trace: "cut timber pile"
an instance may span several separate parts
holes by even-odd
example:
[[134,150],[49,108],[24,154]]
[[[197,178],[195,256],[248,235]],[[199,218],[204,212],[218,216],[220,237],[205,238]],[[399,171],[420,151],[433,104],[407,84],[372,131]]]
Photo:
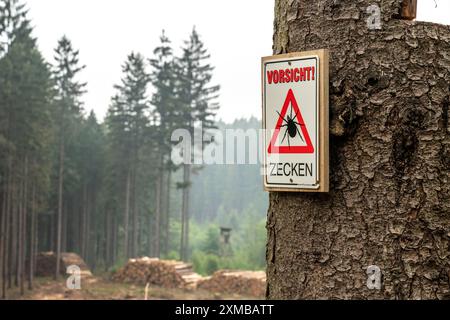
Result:
[[117,281],[144,285],[148,284],[168,288],[195,288],[198,281],[199,281],[203,278],[194,272],[191,265],[183,262],[171,260],[162,260],[155,258],[142,257],[137,259],[130,259],[127,264],[113,275],[113,280]]
[[[36,261],[36,276],[46,277],[50,276],[54,276],[56,269],[56,254],[53,252],[41,252],[37,254]],[[92,275],[88,267],[82,258],[78,255],[74,253],[61,253],[60,270],[60,274],[66,274],[66,270],[68,266],[74,265],[78,266],[81,270],[81,275],[88,276],[92,276]]]
[[264,271],[241,271],[219,270],[210,277],[204,279],[197,284],[197,288],[219,293],[225,293],[256,297],[264,297],[266,289],[266,275]]

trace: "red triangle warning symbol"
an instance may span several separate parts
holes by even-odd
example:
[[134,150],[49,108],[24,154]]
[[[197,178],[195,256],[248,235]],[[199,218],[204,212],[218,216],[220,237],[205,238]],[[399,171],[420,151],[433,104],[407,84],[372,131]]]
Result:
[[[268,149],[268,154],[300,154],[298,153],[309,154],[314,153],[314,149],[310,137],[299,108],[292,89],[289,89],[286,99],[282,108],[281,113],[278,113],[279,117],[276,126],[275,131],[270,142]],[[283,142],[287,136],[287,138],[293,138],[298,134],[307,145],[296,146],[294,145],[282,146],[276,146],[275,144],[280,133],[283,132]],[[292,118],[290,116],[286,117],[289,105],[291,105],[294,112]]]

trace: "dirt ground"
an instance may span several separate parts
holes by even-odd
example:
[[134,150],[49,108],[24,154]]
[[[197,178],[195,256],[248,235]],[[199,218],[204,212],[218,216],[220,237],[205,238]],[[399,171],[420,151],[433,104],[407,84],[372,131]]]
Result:
[[[145,287],[131,284],[118,283],[110,280],[108,276],[92,276],[81,280],[81,290],[71,290],[66,288],[66,279],[62,277],[58,280],[51,278],[35,278],[34,288],[32,291],[26,290],[24,296],[20,296],[19,291],[15,288],[8,291],[8,299],[35,300],[145,300]],[[207,291],[199,290],[169,289],[157,287],[149,287],[147,292],[148,296],[148,300],[204,300],[255,299],[255,297],[246,297],[238,295],[232,295],[213,293]]]

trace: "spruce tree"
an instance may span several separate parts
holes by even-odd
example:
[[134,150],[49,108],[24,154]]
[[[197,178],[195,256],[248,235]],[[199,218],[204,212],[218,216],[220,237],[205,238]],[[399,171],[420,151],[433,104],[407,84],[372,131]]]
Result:
[[[113,164],[120,173],[118,184],[125,186],[125,190],[122,192],[124,201],[123,210],[123,224],[124,230],[123,249],[124,257],[128,258],[137,254],[138,226],[139,211],[138,204],[141,191],[137,188],[140,177],[139,172],[141,160],[140,156],[141,152],[141,147],[145,140],[145,135],[148,124],[149,106],[147,96],[147,88],[149,81],[149,77],[145,69],[146,65],[143,56],[132,52],[128,57],[122,68],[124,74],[120,85],[115,86],[117,93],[113,98],[108,114],[107,122],[109,131],[111,135],[111,146],[116,150],[111,150],[115,157]],[[130,229],[132,230],[131,239],[129,233]],[[131,219],[132,228],[129,227]]]
[[59,276],[60,270],[60,262],[62,241],[63,215],[63,206],[65,150],[67,140],[71,138],[74,122],[81,117],[82,107],[81,95],[82,97],[86,84],[79,81],[77,77],[86,66],[80,65],[79,58],[79,52],[73,48],[71,41],[64,35],[58,42],[57,48],[55,50],[55,64],[53,69],[53,73],[55,82],[56,100],[56,106],[59,110],[58,115],[56,120],[58,128],[59,143],[58,156],[58,185],[57,192],[58,196],[57,205],[57,219],[56,228],[57,232],[56,243],[56,260],[55,278]]
[[36,197],[32,196],[31,190],[39,190],[32,194],[40,198],[48,191],[49,168],[47,158],[49,147],[51,143],[51,105],[50,74],[47,66],[36,46],[36,41],[31,35],[30,23],[26,16],[25,7],[17,1],[0,1],[0,38],[2,42],[2,54],[0,58],[0,160],[0,266],[2,282],[2,297],[6,297],[6,287],[11,286],[14,275],[14,283],[20,287],[20,293],[24,293],[26,273],[25,261],[29,260],[29,287],[32,287],[32,262],[35,252],[36,237],[28,235],[27,229],[35,230],[36,222],[36,212],[32,209],[36,204]]
[[[173,51],[169,40],[163,30],[160,40],[160,45],[154,49],[154,58],[149,61],[153,69],[151,75],[151,80],[155,90],[151,102],[155,109],[157,132],[155,136],[159,156],[157,161],[158,171],[156,186],[155,225],[155,255],[159,257],[161,249],[167,254],[170,220],[170,201],[171,175],[173,170],[175,169],[170,159],[172,144],[170,140],[171,135],[174,130],[182,125],[182,118],[177,105],[175,86],[176,77]],[[166,182],[166,190],[162,190]],[[163,244],[160,243],[162,238]]]
[[[182,111],[183,127],[189,131],[193,138],[196,124],[201,123],[203,129],[206,130],[214,128],[214,117],[219,105],[216,102],[217,94],[220,88],[219,86],[211,85],[212,76],[214,68],[208,62],[210,56],[199,36],[195,28],[194,28],[188,40],[182,49],[182,55],[177,61],[177,77],[176,92],[179,106],[177,107]],[[181,260],[188,260],[189,236],[189,192],[191,183],[192,165],[186,162],[183,166],[183,181],[179,186],[183,189],[182,202],[182,226],[180,252]]]

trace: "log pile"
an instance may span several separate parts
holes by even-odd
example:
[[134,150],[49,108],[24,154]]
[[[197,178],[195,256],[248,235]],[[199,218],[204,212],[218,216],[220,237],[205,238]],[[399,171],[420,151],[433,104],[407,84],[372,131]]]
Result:
[[205,278],[197,283],[197,288],[207,290],[216,293],[239,294],[239,295],[264,298],[266,289],[266,274],[262,271],[241,271],[219,270],[210,277]]
[[197,283],[203,278],[192,270],[192,264],[171,260],[162,260],[155,258],[142,257],[138,259],[130,259],[127,264],[113,275],[113,280],[116,281],[144,285],[148,284],[167,288],[195,288]]
[[[53,252],[39,252],[36,257],[36,276],[43,277],[47,277],[54,276],[56,269],[56,254]],[[61,253],[60,268],[60,274],[65,276],[68,266],[74,265],[78,266],[81,270],[81,275],[88,276],[92,276],[92,275],[88,267],[82,258],[78,255],[74,253]]]

